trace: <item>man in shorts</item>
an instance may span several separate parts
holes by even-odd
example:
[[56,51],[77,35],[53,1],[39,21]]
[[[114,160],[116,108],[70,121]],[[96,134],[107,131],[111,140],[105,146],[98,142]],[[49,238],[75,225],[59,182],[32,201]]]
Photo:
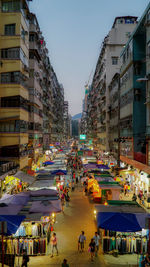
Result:
[[99,243],[100,237],[96,231],[95,234],[93,238],[93,239],[95,242],[95,255],[96,257],[99,249]]

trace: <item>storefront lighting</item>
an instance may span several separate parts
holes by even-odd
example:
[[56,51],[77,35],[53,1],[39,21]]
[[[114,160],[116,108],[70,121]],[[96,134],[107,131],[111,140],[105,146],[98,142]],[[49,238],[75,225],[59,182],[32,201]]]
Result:
[[108,204],[107,200],[106,202],[105,200],[104,205],[107,206]]
[[52,217],[54,218],[55,217],[55,213],[52,213]]
[[97,212],[95,211],[97,210],[94,210],[94,214],[95,216]]

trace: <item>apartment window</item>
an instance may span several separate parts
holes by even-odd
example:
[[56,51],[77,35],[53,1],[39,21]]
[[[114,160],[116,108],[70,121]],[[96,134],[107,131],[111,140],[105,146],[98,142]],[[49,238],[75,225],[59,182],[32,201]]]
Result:
[[17,1],[12,0],[14,1],[3,1],[2,4],[2,12],[15,12],[20,11],[21,6],[20,5],[21,1],[20,3],[20,0],[15,0]]
[[118,63],[118,57],[112,57],[112,65],[117,65]]
[[4,34],[8,36],[10,35],[11,36],[15,35],[15,30],[16,24],[7,24],[6,26],[5,24],[5,29]]
[[29,36],[29,40],[30,42],[34,42],[35,40],[35,35],[34,34],[30,34]]
[[150,9],[147,14],[147,20],[149,23],[150,19]]
[[7,49],[2,49],[1,52],[1,58],[4,59],[19,59],[20,57],[20,48],[11,48]]
[[16,71],[17,72],[13,72],[1,73],[1,83],[19,83],[20,81],[20,72]]

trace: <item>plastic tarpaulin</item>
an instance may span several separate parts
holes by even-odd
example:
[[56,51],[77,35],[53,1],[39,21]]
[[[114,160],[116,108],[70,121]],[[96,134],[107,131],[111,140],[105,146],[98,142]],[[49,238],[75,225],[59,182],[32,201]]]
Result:
[[97,216],[97,223],[98,227],[103,229],[115,231],[124,232],[132,232],[141,231],[142,229],[139,223],[135,214],[128,213],[124,213],[106,212],[99,212]]
[[21,223],[25,218],[25,216],[9,215],[0,215],[0,221],[4,221],[7,222],[7,235],[11,235],[15,233],[16,233],[17,230]]

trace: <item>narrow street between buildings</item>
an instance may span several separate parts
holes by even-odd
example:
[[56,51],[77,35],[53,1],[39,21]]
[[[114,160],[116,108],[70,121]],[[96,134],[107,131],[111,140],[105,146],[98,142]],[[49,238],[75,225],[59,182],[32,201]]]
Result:
[[[82,191],[82,186],[74,189],[76,190],[71,194],[71,200],[69,204],[69,207],[65,207],[64,212],[57,215],[57,223],[55,223],[54,230],[56,232],[58,240],[58,245],[59,255],[52,258],[50,256],[50,248],[49,251],[49,255],[45,256],[40,256],[30,257],[29,266],[38,266],[42,267],[47,266],[60,266],[64,258],[68,259],[69,266],[76,267],[87,267],[93,266],[97,267],[100,266],[105,267],[104,259],[103,255],[99,252],[99,256],[94,258],[94,262],[91,262],[89,253],[88,252],[88,247],[90,240],[93,236],[96,230],[96,225],[94,221],[94,217],[93,212],[94,206],[89,203],[88,197],[84,196]],[[78,238],[82,230],[84,230],[87,239],[85,247],[85,251],[82,253],[78,252]]]

